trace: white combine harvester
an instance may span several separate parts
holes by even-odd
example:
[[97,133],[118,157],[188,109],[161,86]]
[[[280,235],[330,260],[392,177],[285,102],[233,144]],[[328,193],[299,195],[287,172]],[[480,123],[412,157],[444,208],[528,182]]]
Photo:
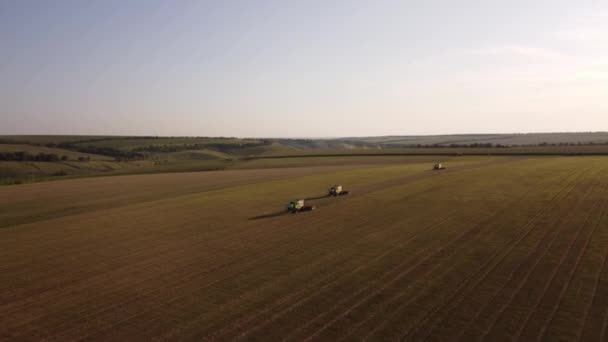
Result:
[[315,206],[305,205],[303,199],[298,199],[300,200],[295,200],[288,203],[287,210],[288,212],[293,214],[295,213],[307,211],[311,211],[315,209]]
[[342,185],[336,185],[334,186],[333,186],[328,190],[329,194],[329,196],[339,196],[348,195],[350,192],[346,190],[343,189]]

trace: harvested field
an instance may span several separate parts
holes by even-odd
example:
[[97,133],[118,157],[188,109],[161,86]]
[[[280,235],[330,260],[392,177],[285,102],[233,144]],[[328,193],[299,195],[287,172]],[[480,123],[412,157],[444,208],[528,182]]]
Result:
[[[0,187],[0,340],[226,340],[361,340],[585,340],[607,340],[608,311],[608,157],[463,157],[451,159],[445,171],[433,172],[427,159],[399,162],[192,173],[182,173],[102,177]],[[291,215],[278,213],[293,198],[315,198],[316,211]],[[322,197],[333,183],[342,183],[352,194],[337,198]]]

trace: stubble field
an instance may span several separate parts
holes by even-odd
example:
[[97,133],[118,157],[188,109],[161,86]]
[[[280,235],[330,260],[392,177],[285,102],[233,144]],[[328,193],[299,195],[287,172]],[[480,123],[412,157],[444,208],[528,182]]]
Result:
[[[446,171],[431,172],[429,162],[404,157],[402,162],[318,166],[271,169],[102,177],[0,187],[0,340],[263,340],[463,340],[605,340],[608,321],[608,157],[464,157],[451,160]],[[311,198],[316,211],[291,215],[281,213],[288,199]],[[341,183],[353,194],[337,198],[321,198],[333,183]]]

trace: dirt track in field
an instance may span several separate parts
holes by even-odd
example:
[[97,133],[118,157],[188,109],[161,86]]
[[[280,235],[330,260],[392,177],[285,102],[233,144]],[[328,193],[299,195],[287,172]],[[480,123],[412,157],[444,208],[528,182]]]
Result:
[[[28,220],[27,211],[7,213],[22,220],[0,230],[0,340],[152,340],[361,340],[597,340],[605,340],[608,320],[608,178],[608,160],[601,158],[529,158],[463,162],[444,171],[430,172],[427,165],[332,168],[250,171],[210,175],[161,175],[121,178],[102,178],[35,185],[0,191],[2,204],[24,211],[41,189],[45,199],[57,201],[29,212],[38,215]],[[248,221],[296,193],[311,197],[337,180],[343,180],[353,195],[316,200],[318,211]],[[48,215],[49,210],[63,210],[65,214]],[[64,209],[79,205],[76,211]]]

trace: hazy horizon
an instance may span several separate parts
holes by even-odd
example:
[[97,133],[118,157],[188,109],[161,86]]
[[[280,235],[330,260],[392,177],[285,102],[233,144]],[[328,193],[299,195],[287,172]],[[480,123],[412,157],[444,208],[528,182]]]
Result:
[[474,136],[513,135],[559,135],[566,134],[570,135],[591,134],[607,134],[608,131],[581,131],[579,132],[574,131],[570,132],[515,132],[497,133],[493,132],[481,133],[457,133],[435,134],[405,134],[391,135],[369,136],[362,135],[360,136],[246,136],[224,135],[153,135],[137,134],[131,135],[109,134],[47,134],[43,133],[37,134],[0,134],[0,137],[13,136],[78,136],[89,137],[93,136],[100,137],[134,137],[138,138],[141,137],[145,138],[149,137],[164,138],[227,138],[250,139],[337,139],[345,139],[378,138],[401,137],[423,137],[446,136]]
[[461,1],[427,1],[423,3],[385,0],[376,2],[342,1],[289,2],[281,1],[226,1],[215,3],[200,1],[53,1],[0,2],[0,134],[113,135],[176,136],[295,137],[303,138],[420,135],[607,132],[608,128],[608,3],[600,1]]

